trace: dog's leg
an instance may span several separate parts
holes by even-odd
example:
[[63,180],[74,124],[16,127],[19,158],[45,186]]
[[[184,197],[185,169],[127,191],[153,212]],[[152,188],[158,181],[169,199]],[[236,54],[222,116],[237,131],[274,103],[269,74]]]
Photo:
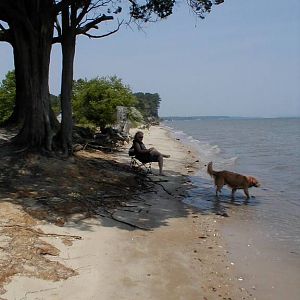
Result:
[[215,179],[216,191],[216,195],[218,198],[218,193],[221,193],[221,190],[224,185],[224,179],[221,177],[216,177]]
[[246,196],[247,201],[250,197],[249,194],[248,189],[246,186],[244,189],[245,196],[246,194]]
[[217,187],[216,188],[216,197],[220,196],[219,195],[218,193],[221,193],[221,188]]
[[236,188],[233,188],[232,191],[231,195],[231,199],[234,200],[235,196]]

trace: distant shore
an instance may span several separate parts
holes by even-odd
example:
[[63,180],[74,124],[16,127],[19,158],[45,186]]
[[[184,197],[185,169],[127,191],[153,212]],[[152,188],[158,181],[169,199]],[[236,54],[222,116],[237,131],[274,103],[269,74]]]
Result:
[[300,117],[300,116],[295,116],[269,117],[253,117],[247,116],[249,117],[243,116],[223,116],[219,115],[221,116],[170,116],[162,117],[160,118],[164,121],[171,121],[190,120],[220,120],[220,119],[224,120],[228,119],[229,120],[241,120],[246,119],[244,120],[251,119],[299,119]]

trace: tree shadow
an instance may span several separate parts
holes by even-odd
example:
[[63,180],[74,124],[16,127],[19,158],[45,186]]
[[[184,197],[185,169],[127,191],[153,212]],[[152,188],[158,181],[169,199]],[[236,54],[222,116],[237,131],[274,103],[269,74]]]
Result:
[[40,221],[45,221],[61,227],[73,227],[84,231],[93,230],[96,220],[100,222],[101,226],[116,227],[125,230],[151,230],[168,224],[168,219],[186,217],[192,208],[185,207],[180,200],[184,195],[184,185],[185,179],[180,173],[169,172],[170,176],[163,177],[157,176],[150,176],[131,170],[128,164],[115,161],[113,154],[104,154],[97,151],[84,151],[69,159],[61,159],[54,157],[46,157],[35,154],[25,153],[14,155],[3,153],[0,148],[1,161],[0,168],[0,191],[1,195],[0,202],[8,202],[20,205],[27,214]]
[[[0,262],[1,273],[0,284],[0,294],[5,291],[4,286],[15,276],[26,276],[56,281],[77,275],[78,271],[67,266],[63,261],[51,258],[60,254],[60,243],[71,246],[75,240],[81,240],[84,232],[91,232],[97,230],[100,226],[114,228],[124,231],[142,230],[150,231],[163,226],[168,226],[170,219],[186,217],[198,209],[184,205],[181,200],[185,196],[186,184],[186,177],[176,172],[169,172],[167,177],[154,176],[134,171],[129,167],[130,159],[125,153],[128,164],[116,161],[123,153],[113,154],[106,154],[100,151],[80,151],[73,157],[67,159],[55,157],[47,157],[21,150],[17,151],[7,143],[6,137],[2,138],[0,131],[0,216],[1,252],[6,255]],[[35,226],[52,224],[56,227]]]

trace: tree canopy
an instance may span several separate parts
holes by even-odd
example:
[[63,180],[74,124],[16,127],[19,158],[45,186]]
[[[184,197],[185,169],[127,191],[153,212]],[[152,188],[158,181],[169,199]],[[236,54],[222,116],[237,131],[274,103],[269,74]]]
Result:
[[[65,154],[72,145],[72,109],[71,100],[73,76],[73,65],[76,46],[76,37],[81,34],[91,38],[102,38],[117,32],[122,23],[135,22],[139,24],[145,22],[154,21],[165,18],[172,14],[176,0],[147,0],[143,1],[125,0],[34,0],[20,1],[0,0],[0,41],[9,42],[13,46],[16,82],[16,104],[14,108],[14,115],[20,124],[21,129],[14,141],[18,144],[38,150],[43,149],[52,151],[54,142],[58,140]],[[58,125],[50,105],[49,88],[49,68],[52,43],[60,43],[62,51],[61,102],[62,116],[62,123]],[[201,18],[211,11],[212,5],[222,4],[223,0],[187,0],[187,5]],[[101,31],[107,27],[101,26],[105,22],[112,22],[112,27],[107,31]]]

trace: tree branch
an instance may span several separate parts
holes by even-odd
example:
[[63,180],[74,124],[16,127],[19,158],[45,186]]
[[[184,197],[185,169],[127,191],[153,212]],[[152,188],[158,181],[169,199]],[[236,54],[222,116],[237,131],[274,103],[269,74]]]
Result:
[[93,35],[86,33],[83,34],[90,38],[101,38],[106,37],[115,33],[119,30],[121,25],[122,25],[123,21],[117,25],[119,26],[114,30],[106,34],[100,35]]
[[5,28],[0,22],[0,41],[11,43],[11,41],[10,30]]
[[92,28],[95,28],[96,25],[104,21],[114,20],[113,19],[115,18],[112,16],[107,16],[103,14],[102,16],[95,19],[91,22],[82,27],[79,27],[77,30],[77,34],[86,34],[86,32]]
[[61,26],[57,17],[56,18],[55,23],[54,24],[55,28],[57,31],[58,36],[61,36],[62,35],[62,31]]
[[91,4],[91,1],[89,0],[90,1],[85,1],[87,2],[82,9],[82,10],[77,17],[76,24],[77,22],[76,26],[80,23],[84,16],[88,13],[90,4]]
[[55,36],[52,40],[52,44],[61,43],[62,39],[62,37],[60,36],[56,37]]
[[8,1],[0,0],[0,20],[7,22],[8,22],[9,18],[13,16],[15,19],[15,17],[20,20],[21,20],[23,16],[20,13],[20,7],[16,6],[13,5],[16,3],[12,3]]
[[14,23],[17,22],[27,29],[29,32],[33,31],[33,29],[32,25],[27,16],[25,8],[22,4],[25,4],[21,1],[8,1],[0,0],[0,20],[2,20],[8,23],[8,24],[12,22],[12,19]]
[[77,12],[79,7],[78,7],[74,4],[71,5],[70,21],[70,27],[75,29],[77,25]]
[[57,14],[62,11],[62,10],[64,6],[72,4],[72,0],[63,0],[55,4],[55,8],[56,14]]

